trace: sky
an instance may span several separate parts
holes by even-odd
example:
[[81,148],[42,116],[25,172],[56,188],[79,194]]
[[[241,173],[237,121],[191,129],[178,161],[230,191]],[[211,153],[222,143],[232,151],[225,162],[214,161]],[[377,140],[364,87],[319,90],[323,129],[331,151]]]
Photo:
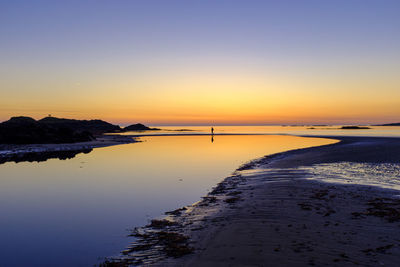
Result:
[[23,115],[38,119],[48,115],[81,119],[102,119],[118,124],[143,123],[151,125],[209,125],[326,124],[379,123],[400,121],[400,1],[379,0],[292,0],[267,1],[246,0],[127,0],[11,1],[0,0],[0,121]]

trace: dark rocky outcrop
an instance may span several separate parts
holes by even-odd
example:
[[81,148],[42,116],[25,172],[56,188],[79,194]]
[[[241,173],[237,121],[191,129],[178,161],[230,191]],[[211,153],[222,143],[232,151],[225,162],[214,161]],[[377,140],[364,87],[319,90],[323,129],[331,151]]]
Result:
[[93,134],[100,134],[108,132],[118,132],[122,130],[118,125],[114,125],[104,121],[100,120],[84,120],[66,119],[51,117],[47,117],[37,121],[48,126],[57,127],[64,127],[72,129],[74,131],[87,131]]
[[94,140],[93,136],[90,132],[84,131],[76,131],[68,127],[61,125],[57,125],[51,126],[47,125],[28,117],[14,117],[9,120],[0,124],[0,144],[31,144],[66,143],[82,142]]
[[371,129],[370,127],[362,126],[343,126],[339,129]]
[[79,120],[63,119],[48,117],[37,121],[29,117],[14,117],[9,120],[0,124],[0,144],[51,144],[83,142],[95,140],[94,135],[106,132],[113,132],[120,131],[120,127],[100,120]]
[[124,131],[154,131],[161,130],[158,128],[151,128],[139,123],[138,124],[134,124],[126,127],[122,130]]

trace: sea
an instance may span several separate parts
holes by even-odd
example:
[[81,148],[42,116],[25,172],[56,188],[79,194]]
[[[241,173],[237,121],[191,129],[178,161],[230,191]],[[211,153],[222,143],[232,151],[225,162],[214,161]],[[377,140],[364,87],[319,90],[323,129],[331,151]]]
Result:
[[[89,153],[81,153],[70,159],[51,159],[40,162],[7,162],[0,165],[0,266],[94,266],[102,262],[105,258],[116,256],[133,241],[128,235],[133,228],[148,224],[151,219],[163,217],[164,212],[192,204],[208,193],[216,184],[231,174],[240,166],[248,161],[268,155],[289,150],[335,143],[333,138],[319,138],[311,136],[375,136],[400,137],[400,127],[375,127],[359,130],[344,130],[336,126],[214,126],[214,136],[210,135],[211,126],[157,126],[163,130],[144,132],[129,132],[124,134],[137,135],[140,142],[94,149]],[[372,174],[361,180],[370,179],[375,175],[379,178],[368,182],[382,185],[389,182],[385,177],[371,170]],[[386,166],[386,171],[395,169],[399,173],[398,166]],[[330,166],[325,166],[330,173],[338,176]],[[344,172],[342,180],[348,183],[348,176]],[[314,171],[316,176],[321,174],[322,167]],[[351,173],[351,168],[344,166],[347,171]]]

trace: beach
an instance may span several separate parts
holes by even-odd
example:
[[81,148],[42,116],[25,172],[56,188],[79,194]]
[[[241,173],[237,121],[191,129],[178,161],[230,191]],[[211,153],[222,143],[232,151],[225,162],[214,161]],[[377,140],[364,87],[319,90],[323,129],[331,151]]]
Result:
[[1,267],[56,267],[195,266],[400,266],[400,15],[400,1],[260,1],[256,0],[184,1],[41,1],[0,1],[2,46],[0,50],[0,235]]
[[[264,157],[244,165],[214,188],[211,192],[200,201],[192,205],[169,213],[164,220],[153,220],[151,224],[134,232],[139,241],[125,251],[123,260],[119,263],[161,266],[348,266],[354,265],[371,266],[397,266],[400,259],[400,231],[400,203],[398,187],[373,186],[368,184],[335,183],[313,178],[318,167],[341,162],[352,164],[373,164],[377,169],[384,164],[398,164],[400,160],[400,138],[334,137],[341,141],[335,144],[290,151]],[[165,241],[168,233],[172,240]]]

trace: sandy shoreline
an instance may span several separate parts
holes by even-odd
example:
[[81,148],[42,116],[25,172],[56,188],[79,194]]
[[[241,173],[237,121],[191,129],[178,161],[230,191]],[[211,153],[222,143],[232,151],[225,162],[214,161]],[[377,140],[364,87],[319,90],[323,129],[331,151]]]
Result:
[[[155,221],[149,226],[137,230],[134,235],[138,238],[138,242],[124,252],[123,260],[118,262],[123,266],[130,264],[162,266],[345,266],[353,265],[372,266],[397,266],[400,261],[400,191],[371,186],[361,185],[334,184],[308,179],[311,175],[305,166],[323,163],[342,162],[400,163],[400,138],[332,137],[342,141],[336,144],[290,151],[265,157],[244,165],[218,185],[210,194],[194,205],[170,213],[166,221]],[[168,233],[171,240],[165,240]]]

